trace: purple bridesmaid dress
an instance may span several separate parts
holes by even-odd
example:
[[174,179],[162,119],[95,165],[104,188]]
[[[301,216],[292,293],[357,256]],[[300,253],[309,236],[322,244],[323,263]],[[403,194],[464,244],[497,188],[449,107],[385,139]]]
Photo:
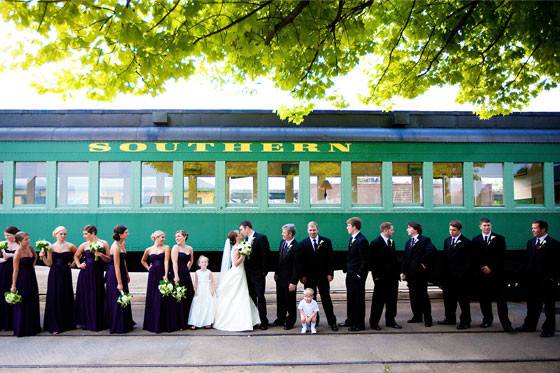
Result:
[[74,329],[76,328],[74,309],[74,295],[73,291],[71,270],[69,264],[72,263],[74,254],[71,252],[64,252],[62,253],[52,252],[52,265],[49,271],[45,310],[44,321],[44,330],[48,330],[51,333],[58,333]]
[[76,291],[76,302],[75,306],[76,314],[76,322],[79,327],[85,330],[98,331],[105,329],[104,310],[105,291],[104,280],[104,263],[100,258],[97,262],[89,250],[85,250],[85,258],[86,268],[80,270]]
[[[105,311],[110,333],[126,333],[132,330],[135,324],[132,318],[131,304],[124,308],[116,302],[121,293],[117,288],[118,283],[115,271],[113,254],[112,256],[107,270],[106,281],[106,296]],[[125,265],[126,255],[125,253],[120,253],[120,274],[124,292],[129,292],[129,288],[127,278],[127,270]]]
[[171,332],[179,330],[175,301],[173,297],[162,297],[158,288],[160,279],[161,281],[165,273],[164,260],[165,262],[165,253],[159,254],[151,254],[149,257],[151,266],[148,277],[146,293],[146,301],[145,308],[143,329],[156,333],[167,332]]
[[[187,298],[178,303],[175,304],[178,325],[180,329],[187,329],[188,325],[188,320],[191,306],[194,296],[194,286],[187,265],[190,259],[190,254],[187,254],[180,252],[178,256],[178,267],[180,280],[179,285],[187,287]],[[169,277],[170,281],[174,281],[174,274],[172,270]]]
[[41,331],[40,322],[39,299],[37,279],[34,268],[34,257],[24,257],[20,259],[19,270],[16,285],[17,291],[22,297],[22,301],[13,306],[13,323],[14,335],[19,337],[36,335]]

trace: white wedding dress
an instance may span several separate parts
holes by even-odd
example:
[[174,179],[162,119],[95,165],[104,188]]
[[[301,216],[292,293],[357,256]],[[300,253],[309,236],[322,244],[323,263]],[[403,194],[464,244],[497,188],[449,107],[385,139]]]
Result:
[[[249,295],[244,263],[243,261],[238,267],[233,266],[227,271],[222,273],[217,291],[217,305],[213,328],[224,331],[252,331],[254,325],[260,324],[260,320],[257,308],[253,302]],[[236,245],[229,252],[231,259],[234,251],[240,248]]]

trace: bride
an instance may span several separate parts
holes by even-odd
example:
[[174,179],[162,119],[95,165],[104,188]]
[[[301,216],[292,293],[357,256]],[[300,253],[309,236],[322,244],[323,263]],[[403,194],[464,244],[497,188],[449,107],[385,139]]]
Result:
[[217,292],[217,306],[214,323],[213,325],[215,329],[226,331],[249,331],[253,330],[253,326],[260,323],[258,311],[249,294],[244,264],[245,256],[241,255],[239,251],[242,238],[238,231],[231,231],[225,243],[221,270],[220,283]]

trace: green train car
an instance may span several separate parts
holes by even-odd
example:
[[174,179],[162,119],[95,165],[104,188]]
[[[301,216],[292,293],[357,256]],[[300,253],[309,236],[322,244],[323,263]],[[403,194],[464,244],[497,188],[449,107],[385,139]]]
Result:
[[395,226],[397,247],[401,250],[406,240],[406,222],[419,221],[440,250],[451,219],[462,220],[467,238],[478,234],[478,220],[484,216],[493,220],[495,231],[506,235],[508,243],[508,267],[514,272],[535,218],[549,221],[551,235],[560,237],[560,116],[556,113],[524,113],[483,121],[467,112],[314,112],[299,127],[283,122],[269,111],[93,111],[0,111],[0,226],[15,225],[31,234],[32,239],[50,239],[53,228],[62,224],[68,228],[68,241],[82,243],[81,228],[87,224],[97,225],[100,238],[110,240],[113,225],[124,224],[130,229],[128,249],[132,254],[129,266],[136,269],[142,250],[151,245],[150,233],[158,229],[167,232],[167,243],[172,244],[175,230],[184,229],[190,233],[188,242],[197,252],[210,255],[215,269],[219,260],[227,232],[238,227],[241,220],[249,219],[257,231],[267,234],[274,251],[283,224],[294,223],[298,229],[297,237],[305,237],[307,221],[317,220],[321,233],[332,238],[339,268],[343,265],[347,241],[345,220],[354,215],[363,219],[363,233],[372,240],[376,236],[380,222],[391,221]]

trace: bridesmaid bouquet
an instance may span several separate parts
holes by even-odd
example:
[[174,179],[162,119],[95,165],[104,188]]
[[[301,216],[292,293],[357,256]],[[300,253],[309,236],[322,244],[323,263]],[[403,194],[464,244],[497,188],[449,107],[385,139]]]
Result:
[[35,244],[36,248],[42,251],[46,254],[50,249],[51,245],[49,241],[45,240],[37,240]]
[[121,292],[121,293],[117,300],[117,303],[123,308],[130,306],[132,297],[133,297],[130,293],[122,291]]
[[97,241],[93,243],[90,243],[90,250],[93,256],[94,255],[95,257],[95,261],[98,261],[99,257],[94,254],[97,252],[104,253],[104,247],[102,243]]
[[185,286],[177,285],[176,285],[174,290],[173,291],[172,295],[176,300],[177,303],[182,302],[180,301],[187,298],[187,289]]
[[239,249],[240,254],[246,256],[250,256],[252,251],[252,249],[251,242],[247,241],[243,241],[240,245],[241,245],[240,250]]
[[22,296],[19,294],[18,293],[17,289],[15,292],[8,291],[4,293],[5,300],[8,304],[12,304],[13,305],[22,302]]
[[6,241],[0,241],[0,252],[1,252],[7,249],[8,247],[8,242]]
[[164,279],[160,280],[158,288],[163,297],[172,296],[173,294],[174,289],[174,285],[168,280],[162,280]]

